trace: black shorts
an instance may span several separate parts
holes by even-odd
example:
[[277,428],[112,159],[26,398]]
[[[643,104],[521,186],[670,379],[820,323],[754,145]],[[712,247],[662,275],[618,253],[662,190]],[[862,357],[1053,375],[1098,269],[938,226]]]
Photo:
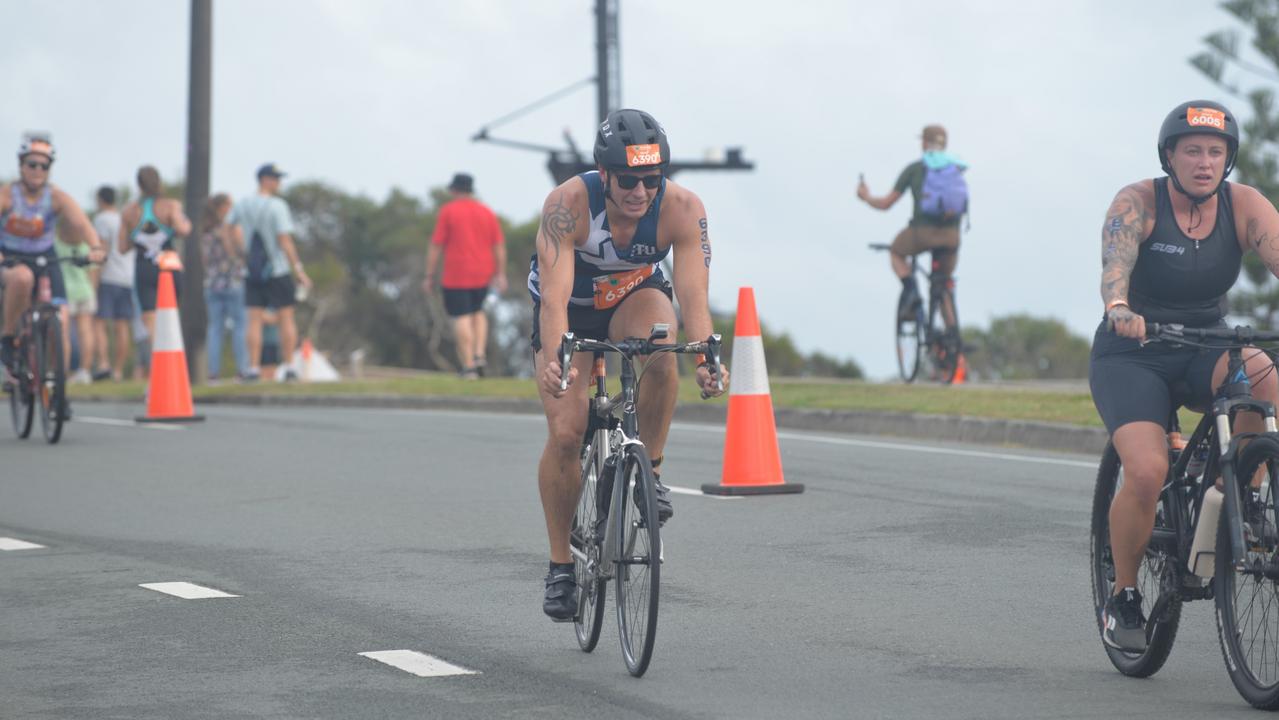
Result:
[[[140,307],[143,312],[152,312],[156,310],[160,269],[155,263],[148,259],[139,250],[135,267],[135,287],[137,291]],[[174,270],[173,275],[175,295],[175,303],[181,295],[182,279],[182,273]]]
[[[608,338],[608,328],[612,317],[619,307],[633,296],[633,292],[613,307],[605,310],[598,310],[593,307],[568,306],[568,331],[581,338],[602,339]],[[635,290],[646,288],[657,288],[673,301],[673,294],[670,282],[661,276],[653,275],[637,286]],[[532,349],[536,352],[541,352],[540,329],[540,302],[534,300],[531,340]]]
[[1152,343],[1143,346],[1135,339],[1120,337],[1108,329],[1104,320],[1095,335],[1090,360],[1089,380],[1093,401],[1108,431],[1113,434],[1120,426],[1137,421],[1150,421],[1167,428],[1170,417],[1178,405],[1184,404],[1196,409],[1205,409],[1211,405],[1214,393],[1211,383],[1213,371],[1224,350],[1172,345],[1164,342]]
[[[46,273],[50,280],[51,300],[52,304],[61,306],[67,304],[66,294],[61,265],[57,260],[56,252],[51,250],[43,255],[50,260],[46,265]],[[38,277],[35,261],[20,261],[30,268],[34,276]],[[4,268],[0,268],[0,287],[3,287],[2,277]],[[0,255],[4,250],[0,249]]]
[[275,308],[290,307],[295,304],[295,286],[292,276],[284,275],[261,281],[246,278],[245,285],[245,296],[246,306],[252,308]]
[[451,317],[458,317],[472,314],[481,310],[488,291],[488,286],[476,288],[442,288],[443,298],[447,314]]

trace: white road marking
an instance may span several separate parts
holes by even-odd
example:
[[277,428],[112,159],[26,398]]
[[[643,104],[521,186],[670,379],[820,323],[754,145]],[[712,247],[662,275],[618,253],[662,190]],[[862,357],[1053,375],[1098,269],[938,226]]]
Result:
[[0,551],[9,551],[33,549],[37,549],[44,548],[45,546],[13,538],[5,537],[0,537]]
[[184,426],[176,424],[154,423],[138,423],[134,421],[111,418],[87,416],[76,416],[73,421],[94,424],[111,426],[139,428],[157,430],[185,430]]
[[729,496],[713,495],[705,493],[699,489],[694,489],[668,485],[667,487],[671,492],[681,494],[698,496],[720,500],[740,500],[745,498],[738,496]]
[[389,650],[357,653],[360,655],[396,668],[420,677],[438,677],[460,675],[476,675],[480,672],[454,665],[432,655],[410,650]]
[[175,596],[184,599],[228,598],[240,596],[187,582],[160,582],[158,583],[146,583],[138,585],[143,588]]

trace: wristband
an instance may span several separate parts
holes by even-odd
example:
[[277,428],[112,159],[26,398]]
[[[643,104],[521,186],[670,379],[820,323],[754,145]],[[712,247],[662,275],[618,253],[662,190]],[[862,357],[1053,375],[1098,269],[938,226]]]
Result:
[[1120,306],[1127,307],[1131,310],[1131,307],[1126,300],[1121,299],[1117,299],[1112,301],[1106,305],[1105,313],[1108,314],[1115,308]]
[[708,361],[706,355],[700,353],[696,355],[697,366],[699,367],[704,364],[708,364]]

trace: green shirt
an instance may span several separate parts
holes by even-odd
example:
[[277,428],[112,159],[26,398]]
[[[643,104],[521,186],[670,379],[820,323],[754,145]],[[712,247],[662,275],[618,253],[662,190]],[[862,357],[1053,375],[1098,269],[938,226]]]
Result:
[[903,193],[909,188],[913,198],[913,212],[910,225],[926,225],[944,227],[958,227],[961,219],[957,217],[947,220],[925,215],[920,210],[922,191],[926,173],[923,161],[919,160],[908,165],[901,173],[894,187],[895,192]]
[[[71,303],[89,301],[93,296],[93,289],[86,268],[70,263],[62,263],[61,271],[63,276],[67,299]],[[55,238],[55,252],[59,258],[72,257],[88,257],[88,247],[83,244],[69,245]]]

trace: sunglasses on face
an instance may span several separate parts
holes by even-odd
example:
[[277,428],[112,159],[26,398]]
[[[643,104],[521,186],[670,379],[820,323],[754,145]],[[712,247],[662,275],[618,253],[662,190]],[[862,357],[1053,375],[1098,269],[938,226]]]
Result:
[[35,161],[25,161],[24,164],[26,168],[33,169],[37,169],[45,171],[49,170],[51,166],[51,163],[42,163]]
[[663,176],[659,174],[647,175],[643,176],[627,174],[614,174],[613,176],[616,180],[619,187],[624,190],[629,190],[633,189],[642,182],[646,189],[655,189],[659,187]]

